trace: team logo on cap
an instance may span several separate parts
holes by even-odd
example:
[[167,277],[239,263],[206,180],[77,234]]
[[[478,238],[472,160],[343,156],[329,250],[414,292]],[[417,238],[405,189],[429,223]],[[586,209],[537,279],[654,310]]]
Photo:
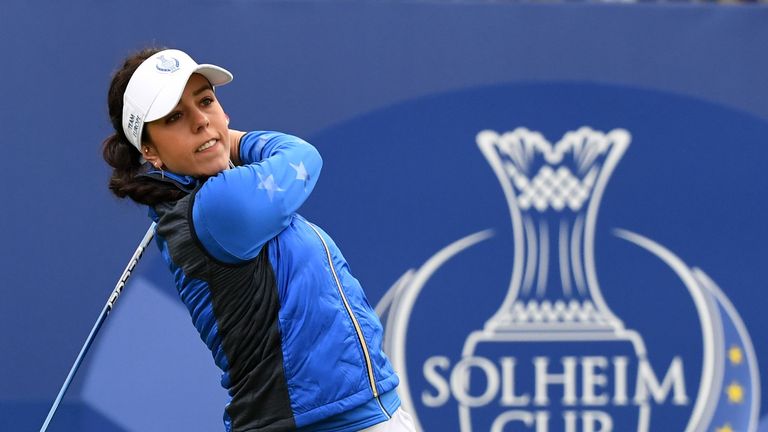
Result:
[[179,70],[180,61],[173,57],[166,58],[165,55],[160,55],[157,60],[158,60],[156,67],[157,70],[164,73],[172,73]]

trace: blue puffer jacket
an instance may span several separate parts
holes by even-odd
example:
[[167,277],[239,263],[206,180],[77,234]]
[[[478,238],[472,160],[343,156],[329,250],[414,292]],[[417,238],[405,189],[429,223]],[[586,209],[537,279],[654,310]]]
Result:
[[[225,426],[228,431],[262,431],[301,430],[355,431],[386,420],[400,403],[394,390],[399,381],[382,349],[382,326],[340,251],[328,234],[296,213],[316,184],[322,162],[315,148],[299,138],[275,132],[250,132],[241,139],[240,154],[243,165],[223,172],[200,183],[194,191],[178,201],[155,206],[149,213],[158,224],[156,241],[174,276],[180,297],[189,309],[193,322],[223,373],[222,384],[232,397],[225,410]],[[176,178],[183,183],[194,179]]]

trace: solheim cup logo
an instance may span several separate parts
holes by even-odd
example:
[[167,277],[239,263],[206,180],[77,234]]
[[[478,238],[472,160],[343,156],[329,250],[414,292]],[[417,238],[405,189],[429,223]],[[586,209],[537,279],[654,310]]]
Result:
[[[603,193],[611,175],[630,144],[630,132],[619,128],[606,133],[586,127],[567,133],[554,145],[539,133],[522,128],[501,134],[486,129],[477,135],[477,144],[498,178],[507,201],[512,224],[514,252],[507,294],[497,312],[479,329],[466,336],[459,360],[436,354],[421,365],[410,365],[406,358],[408,328],[415,303],[433,273],[455,255],[494,235],[489,229],[458,240],[437,253],[420,268],[406,272],[376,306],[386,325],[385,347],[401,377],[401,395],[405,408],[414,414],[419,429],[430,431],[418,418],[429,410],[458,409],[458,424],[450,428],[464,432],[553,431],[582,432],[667,431],[663,425],[653,424],[653,409],[670,405],[684,407],[691,413],[684,431],[754,431],[759,407],[759,381],[753,347],[739,315],[719,288],[699,269],[688,267],[681,259],[654,241],[623,229],[614,234],[646,250],[666,263],[684,283],[696,308],[702,330],[703,358],[697,395],[690,394],[684,358],[676,355],[662,370],[652,367],[643,337],[625,325],[604,300],[596,270],[594,248],[597,217]],[[408,375],[421,371],[426,388],[413,389]],[[472,287],[489,291],[495,287]]]
[[180,69],[180,63],[178,59],[171,57],[166,58],[165,55],[160,55],[157,59],[156,69],[163,73],[172,73]]

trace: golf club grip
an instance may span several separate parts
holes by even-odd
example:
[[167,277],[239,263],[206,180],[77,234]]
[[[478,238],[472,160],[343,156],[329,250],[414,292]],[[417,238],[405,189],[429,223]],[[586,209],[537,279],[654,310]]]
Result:
[[68,375],[53,404],[43,425],[39,432],[46,432],[49,425],[70,384],[81,364],[95,337],[109,313],[113,307],[132,272],[152,238],[153,238],[156,226],[154,221],[148,229],[117,283],[107,302],[102,310],[78,355]]

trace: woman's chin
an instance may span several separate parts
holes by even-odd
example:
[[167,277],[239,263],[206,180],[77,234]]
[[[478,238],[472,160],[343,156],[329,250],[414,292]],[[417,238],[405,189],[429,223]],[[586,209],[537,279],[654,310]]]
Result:
[[214,176],[224,171],[229,168],[229,159],[221,158],[206,164],[199,166],[197,172],[199,173],[198,176]]

